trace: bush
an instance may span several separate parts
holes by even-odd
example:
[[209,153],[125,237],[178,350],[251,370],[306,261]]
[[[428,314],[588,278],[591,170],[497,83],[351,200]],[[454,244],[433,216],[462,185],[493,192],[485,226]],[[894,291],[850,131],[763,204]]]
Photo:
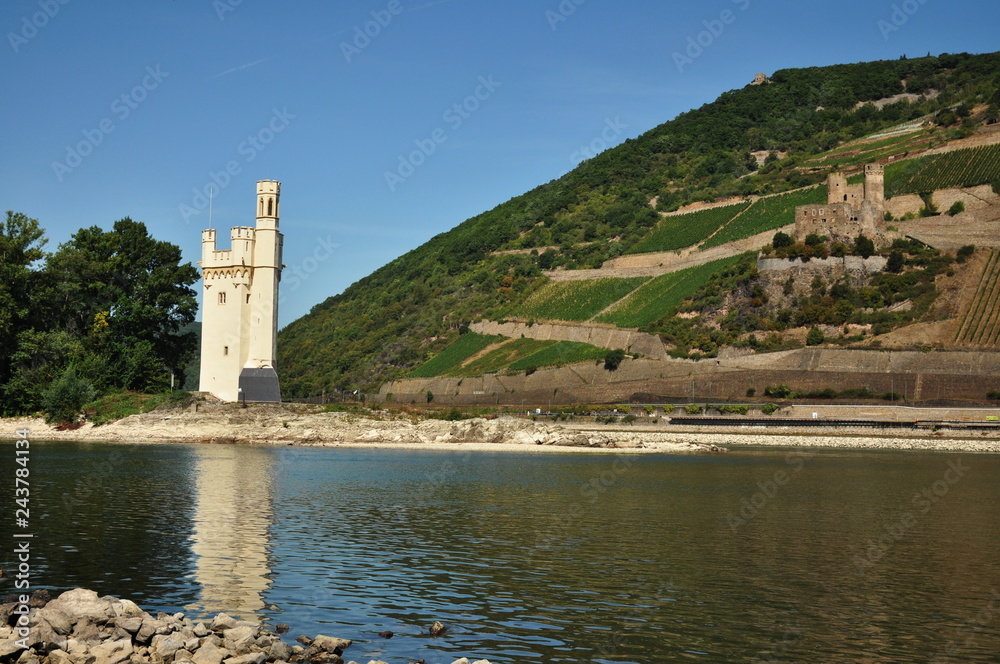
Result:
[[964,202],[960,201],[956,201],[949,209],[947,213],[948,215],[953,216],[961,213],[965,211],[965,207]]
[[894,250],[889,255],[886,266],[886,270],[891,273],[899,273],[902,269],[905,263],[904,255],[899,251]]
[[69,366],[49,387],[42,395],[42,406],[45,413],[45,421],[50,424],[57,423],[76,423],[84,405],[94,399],[95,393],[94,389],[90,382],[78,375],[74,366]]
[[859,234],[855,240],[855,248],[854,246],[855,253],[866,259],[875,253],[875,249],[873,241],[862,234]]
[[791,388],[785,384],[779,384],[777,385],[769,385],[765,387],[764,395],[771,398],[788,398],[792,393]]
[[963,263],[970,258],[973,254],[975,250],[975,245],[963,245],[957,252],[956,262]]
[[746,390],[746,396],[749,398],[755,397],[756,393],[756,392],[755,388],[751,387]]
[[622,349],[616,349],[612,350],[608,350],[604,356],[604,369],[610,371],[615,371],[624,359],[626,355],[625,351]]
[[772,242],[773,249],[777,249],[791,246],[793,243],[793,239],[786,233],[779,231],[774,236]]
[[434,398],[434,396],[432,392],[428,390],[426,394],[426,402],[429,403],[433,402]]
[[778,404],[771,403],[767,403],[763,405],[762,410],[763,414],[769,416],[781,408]]
[[814,346],[822,344],[825,340],[825,336],[820,328],[814,326],[807,332],[806,343],[809,346]]
[[993,391],[989,391],[986,396],[988,400],[995,401],[1000,401],[1000,391],[995,390]]
[[702,406],[694,404],[689,404],[685,406],[685,412],[689,415],[696,415],[704,413],[704,408]]

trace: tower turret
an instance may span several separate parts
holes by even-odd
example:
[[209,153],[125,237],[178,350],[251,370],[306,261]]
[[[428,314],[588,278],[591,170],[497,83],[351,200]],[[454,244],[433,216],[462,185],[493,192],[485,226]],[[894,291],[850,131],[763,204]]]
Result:
[[884,189],[884,168],[881,164],[874,163],[865,165],[864,170],[865,181],[864,182],[864,199],[872,203],[881,210],[884,206],[885,202]]

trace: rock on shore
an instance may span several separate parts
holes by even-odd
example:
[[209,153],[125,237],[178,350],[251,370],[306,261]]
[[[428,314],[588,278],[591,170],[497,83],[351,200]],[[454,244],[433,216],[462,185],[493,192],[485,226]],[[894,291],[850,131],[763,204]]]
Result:
[[[352,644],[350,640],[320,635],[313,638],[299,636],[297,645],[289,645],[257,623],[238,620],[221,612],[210,620],[195,623],[181,613],[151,615],[129,600],[110,596],[100,597],[94,591],[80,588],[65,592],[50,602],[47,591],[36,591],[30,598],[11,596],[0,607],[0,662],[22,664],[239,664],[289,663],[344,664],[341,654]],[[461,658],[453,664],[471,664],[467,658]],[[488,660],[478,660],[475,664],[489,664]],[[372,659],[368,664],[387,664]]]

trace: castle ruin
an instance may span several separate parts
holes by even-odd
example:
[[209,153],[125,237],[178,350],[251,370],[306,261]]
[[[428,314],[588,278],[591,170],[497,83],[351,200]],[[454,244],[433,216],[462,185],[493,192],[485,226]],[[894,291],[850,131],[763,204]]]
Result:
[[865,164],[863,183],[850,185],[844,173],[831,173],[828,178],[828,188],[827,203],[801,206],[796,208],[794,233],[796,241],[802,241],[810,234],[827,237],[830,242],[852,243],[861,233],[878,244],[886,239],[887,230],[884,224],[885,205],[884,184],[884,170],[882,164]]

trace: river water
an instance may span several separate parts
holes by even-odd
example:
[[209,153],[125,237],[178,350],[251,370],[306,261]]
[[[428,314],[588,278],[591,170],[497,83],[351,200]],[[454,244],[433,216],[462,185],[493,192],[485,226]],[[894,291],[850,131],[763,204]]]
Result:
[[[289,636],[319,633],[356,640],[348,659],[446,663],[463,654],[495,662],[996,662],[1000,648],[1000,456],[964,454],[747,449],[716,455],[616,455],[185,445],[127,445],[33,442],[31,452],[32,583],[57,590],[80,586],[136,600],[147,610],[207,614],[221,611],[293,626]],[[14,570],[12,491],[4,490],[0,568]],[[0,442],[0,486],[13,486],[14,445]],[[451,628],[443,637],[431,638],[426,629],[437,619]],[[13,587],[9,573],[0,583],[5,593]]]

